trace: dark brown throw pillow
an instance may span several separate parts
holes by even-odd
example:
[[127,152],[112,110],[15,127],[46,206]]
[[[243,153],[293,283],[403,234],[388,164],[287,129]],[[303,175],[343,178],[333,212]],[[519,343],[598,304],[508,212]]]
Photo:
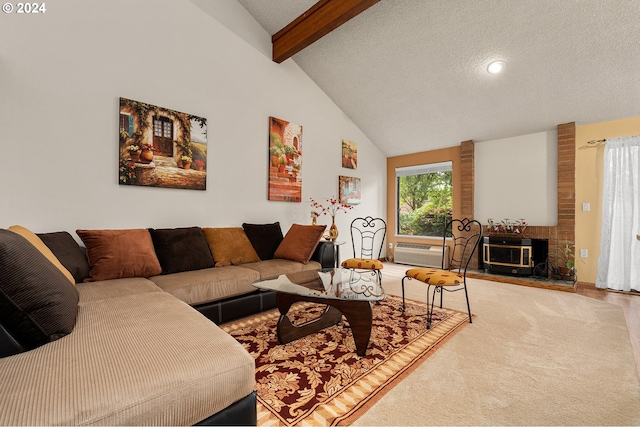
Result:
[[75,324],[78,307],[78,293],[75,287],[59,269],[55,266],[37,249],[22,236],[6,230],[0,230],[0,322],[6,331],[24,348],[29,350],[58,339],[72,332]]
[[278,258],[287,259],[299,262],[303,264],[307,264],[314,252],[325,230],[326,225],[305,225],[293,224],[278,247],[273,258]]
[[73,276],[76,283],[80,283],[90,276],[90,267],[85,253],[80,246],[68,232],[54,232],[38,234],[37,235],[58,259],[61,263]]
[[243,223],[242,226],[248,238],[261,260],[273,259],[274,254],[283,239],[283,236],[279,221],[271,224],[255,224]]
[[201,227],[190,227],[188,228],[160,229],[150,228],[149,231],[151,235],[155,251],[161,265],[163,274],[168,274],[214,267],[215,263]]
[[121,230],[77,230],[76,232],[84,243],[87,251],[87,256],[91,269],[89,281],[96,281],[123,278],[138,277],[148,277],[160,275],[162,270],[154,249],[150,234],[147,229],[123,229]]
[[71,284],[75,284],[75,280],[71,273],[66,269],[53,253],[36,234],[27,228],[19,225],[13,225],[8,228],[8,230],[20,235],[28,241],[34,246],[55,266],[67,277]]

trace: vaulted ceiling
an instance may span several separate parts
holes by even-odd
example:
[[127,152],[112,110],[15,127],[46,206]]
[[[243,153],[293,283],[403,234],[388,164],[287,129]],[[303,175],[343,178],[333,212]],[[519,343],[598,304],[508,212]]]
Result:
[[[477,142],[552,130],[559,124],[576,121],[577,125],[640,116],[640,0],[382,0],[288,59],[296,62],[318,85],[388,157],[452,146],[471,139]],[[272,36],[315,4],[316,0],[237,0]],[[493,59],[506,61],[506,69],[498,75],[489,74],[485,68]]]

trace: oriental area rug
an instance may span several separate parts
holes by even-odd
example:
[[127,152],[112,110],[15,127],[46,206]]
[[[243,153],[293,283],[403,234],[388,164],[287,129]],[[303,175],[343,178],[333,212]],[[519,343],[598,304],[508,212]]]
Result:
[[[373,323],[371,338],[365,356],[356,356],[354,339],[344,317],[343,322],[285,345],[278,345],[276,331],[279,312],[275,310],[220,326],[240,342],[256,360],[257,426],[332,425],[348,425],[360,416],[396,384],[436,350],[443,342],[468,323],[468,315],[458,311],[435,307],[431,330],[426,330],[426,304],[406,300],[406,313],[400,312],[401,298],[390,296],[378,305],[372,305]],[[301,324],[319,316],[326,306],[310,303],[295,303],[288,314],[294,324]]]

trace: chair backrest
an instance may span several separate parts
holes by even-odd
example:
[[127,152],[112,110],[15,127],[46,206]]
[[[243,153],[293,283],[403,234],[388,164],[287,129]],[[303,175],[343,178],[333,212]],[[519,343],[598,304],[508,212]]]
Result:
[[[443,239],[443,252],[449,238],[453,246],[450,251],[450,256],[448,269],[456,271],[458,274],[462,273],[466,276],[468,266],[482,239],[482,225],[478,220],[462,219],[452,219],[446,224]],[[445,269],[445,258],[443,255],[442,268]]]
[[367,215],[367,217],[354,219],[351,224],[350,229],[354,257],[359,258],[380,259],[386,235],[386,222],[380,218],[373,218]]

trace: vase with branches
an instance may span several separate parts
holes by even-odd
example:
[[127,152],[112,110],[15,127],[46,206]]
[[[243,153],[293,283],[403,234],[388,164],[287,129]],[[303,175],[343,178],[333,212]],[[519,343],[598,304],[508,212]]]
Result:
[[338,212],[342,211],[345,212],[354,208],[352,206],[344,203],[340,203],[337,199],[332,197],[325,200],[324,204],[318,202],[311,198],[310,198],[313,211],[317,214],[316,217],[320,215],[330,215],[333,220],[329,229],[329,234],[324,237],[328,240],[335,241],[339,235],[338,230],[335,224],[335,217]]

